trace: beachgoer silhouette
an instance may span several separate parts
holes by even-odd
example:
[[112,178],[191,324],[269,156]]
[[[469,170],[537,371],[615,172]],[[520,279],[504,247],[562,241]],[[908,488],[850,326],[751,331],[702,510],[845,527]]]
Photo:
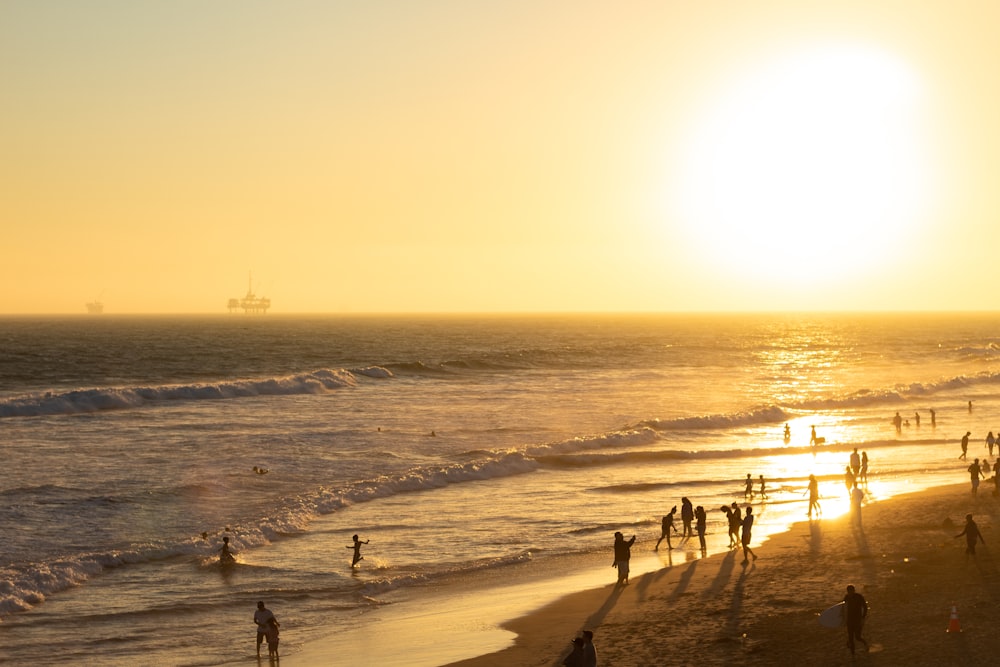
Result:
[[993,448],[996,443],[996,439],[992,431],[989,432],[986,438],[986,444],[989,452],[989,456],[993,456]]
[[584,641],[582,637],[577,637],[570,641],[573,645],[573,646],[569,655],[563,660],[562,665],[565,667],[582,667],[584,663],[584,656],[583,649]]
[[223,536],[223,545],[219,550],[220,552],[220,556],[219,560],[221,564],[230,564],[235,562],[234,554],[230,551],[229,538],[228,536]]
[[597,656],[596,649],[593,642],[593,632],[590,630],[584,630],[582,634],[584,642],[582,647],[583,653],[583,667],[597,667]]
[[625,541],[622,532],[616,532],[615,535],[613,567],[617,567],[618,573],[617,583],[628,583],[629,573],[630,550],[636,539],[634,534],[629,541]]
[[968,401],[968,412],[971,413],[972,411],[972,400]]
[[860,526],[862,523],[862,516],[861,511],[864,494],[863,490],[855,483],[851,492],[851,510],[855,523]]
[[897,410],[892,420],[894,426],[897,433],[901,433],[902,418]]
[[265,603],[262,601],[257,602],[257,609],[254,613],[253,620],[257,627],[256,647],[258,658],[260,655],[260,648],[266,636],[269,620],[275,618],[273,613],[265,607]]
[[855,448],[850,456],[850,467],[856,479],[860,473],[861,463],[860,456],[859,456],[857,447]]
[[700,546],[702,553],[705,554],[707,550],[705,538],[707,519],[706,512],[702,506],[698,506],[695,510],[696,530],[699,538]]
[[983,475],[981,467],[979,463],[979,459],[977,457],[972,465],[969,466],[967,470],[970,474],[970,478],[972,487],[972,495],[977,495],[980,479]]
[[737,503],[734,500],[731,504],[731,516],[729,526],[729,530],[734,547],[738,548],[740,543],[740,531],[743,521],[742,513]]
[[846,594],[843,600],[844,604],[843,611],[848,634],[848,646],[853,656],[855,652],[855,640],[859,641],[864,644],[867,651],[868,645],[861,635],[864,623],[868,613],[868,603],[861,594],[856,592],[854,585],[848,585]]
[[693,506],[690,500],[686,497],[682,497],[681,516],[683,530],[682,535],[682,539],[688,539],[693,536],[692,523],[694,519],[694,515]]
[[920,427],[920,417],[919,412],[915,411],[914,416],[914,422],[916,427]]
[[861,459],[860,478],[862,483],[867,483],[869,460],[866,451],[863,451],[861,455]]
[[934,409],[929,409],[932,427],[936,426],[936,413]]
[[966,555],[966,562],[970,555],[975,557],[976,542],[981,540],[985,546],[985,541],[973,518],[972,514],[967,514],[965,526],[962,532],[955,536],[956,539],[965,535],[967,544]]
[[963,437],[961,441],[961,448],[962,454],[957,458],[965,460],[966,458],[969,441],[969,437],[971,434],[971,432],[967,432]]
[[744,554],[743,564],[748,562],[747,555],[752,556],[753,560],[757,560],[757,556],[749,546],[752,536],[752,527],[754,520],[751,505],[746,508],[746,514],[743,520],[742,525],[741,543]]
[[753,499],[753,481],[750,473],[747,473],[745,484],[745,490],[744,494],[745,498]]
[[762,474],[759,476],[760,486],[760,495],[762,499],[767,499],[765,480],[764,476]]
[[279,624],[273,616],[267,620],[265,636],[267,643],[269,656],[273,658],[278,658],[279,630]]
[[654,548],[654,551],[658,551],[659,544],[665,537],[668,543],[668,550],[672,550],[670,535],[671,529],[675,534],[679,534],[674,523],[674,517],[678,508],[674,505],[669,513],[662,517],[661,526],[661,534]]
[[789,424],[785,423],[787,424],[784,427],[784,439],[786,442],[790,440],[790,428]]
[[809,499],[808,516],[811,518],[815,509],[817,515],[821,514],[821,509],[819,504],[818,481],[813,473],[809,477],[808,491],[809,495]]
[[361,556],[361,544],[368,544],[370,540],[366,540],[363,542],[359,540],[359,536],[356,534],[352,536],[353,544],[346,547],[346,548],[355,550],[354,551],[351,567],[355,567],[360,560],[363,560],[363,556]]
[[818,444],[818,440],[816,432],[816,428],[815,426],[811,426],[811,430],[810,445],[814,445]]
[[849,496],[855,484],[855,478],[850,466],[845,466],[845,485]]

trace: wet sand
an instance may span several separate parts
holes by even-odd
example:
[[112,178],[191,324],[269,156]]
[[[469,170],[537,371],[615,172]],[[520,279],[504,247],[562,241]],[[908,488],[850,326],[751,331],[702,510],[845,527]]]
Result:
[[[500,624],[504,633],[478,627],[461,627],[461,613],[437,614],[430,605],[424,614],[409,614],[409,623],[389,622],[366,641],[399,648],[381,655],[379,664],[449,664],[455,667],[560,666],[574,636],[587,627],[593,630],[601,666],[810,664],[815,665],[994,665],[1000,655],[1000,576],[994,554],[1000,552],[1000,531],[995,528],[1000,503],[991,495],[992,485],[984,483],[975,499],[965,483],[902,496],[863,507],[860,528],[851,515],[797,524],[788,532],[751,544],[760,559],[744,566],[742,552],[735,551],[665,567],[633,578],[627,586],[607,585],[584,589]],[[850,582],[867,598],[872,610],[863,632],[872,649],[851,658],[844,629],[826,629],[816,622],[819,612],[841,600]],[[282,661],[286,667],[343,662],[344,637],[308,644]],[[955,539],[971,511],[984,536],[974,559],[966,559],[964,538]],[[472,609],[485,604],[504,605],[517,597],[478,595],[463,600]],[[483,656],[457,660],[453,648],[468,652],[470,641],[480,641]],[[947,633],[953,604],[957,610],[961,633]],[[426,641],[440,647],[436,657]]]

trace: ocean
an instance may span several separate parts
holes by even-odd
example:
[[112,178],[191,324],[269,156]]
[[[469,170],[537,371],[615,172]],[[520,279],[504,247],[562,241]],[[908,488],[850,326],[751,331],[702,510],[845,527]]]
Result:
[[[766,477],[768,498],[754,497],[755,549],[762,539],[806,517],[808,475],[817,475],[825,516],[847,511],[844,469],[855,447],[870,456],[867,502],[967,478],[958,440],[971,430],[970,457],[986,457],[986,432],[998,432],[1000,329],[989,314],[370,316],[241,316],[0,317],[0,448],[5,464],[0,483],[0,663],[24,665],[221,665],[254,656],[253,610],[263,599],[282,622],[282,655],[293,655],[308,641],[362,630],[383,612],[476,586],[497,587],[543,572],[553,577],[585,572],[610,584],[612,534],[637,535],[632,572],[670,566],[703,555],[691,541],[653,552],[662,516],[685,496],[708,511],[708,554],[729,548],[720,505],[745,501],[743,479]],[[229,536],[238,563],[225,569],[217,559],[223,536]],[[365,542],[359,567],[350,567],[353,534]],[[891,420],[898,411],[905,421],[898,433]],[[811,428],[826,441],[810,445]]]

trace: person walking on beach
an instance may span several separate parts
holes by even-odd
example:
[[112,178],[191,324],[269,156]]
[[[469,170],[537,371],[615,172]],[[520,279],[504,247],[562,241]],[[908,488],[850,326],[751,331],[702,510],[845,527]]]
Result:
[[811,519],[815,509],[817,516],[821,514],[821,509],[819,503],[818,482],[814,474],[810,474],[808,488],[809,500],[808,515]]
[[845,471],[845,485],[849,496],[852,490],[855,483],[855,478],[850,466],[846,466]]
[[843,601],[844,605],[843,610],[848,636],[848,646],[853,656],[855,652],[855,640],[859,641],[865,645],[867,651],[868,645],[861,635],[864,623],[868,613],[868,604],[863,595],[856,592],[854,585],[848,585],[846,594]]
[[705,536],[707,521],[706,511],[702,506],[698,506],[695,510],[696,529],[699,539],[700,547],[703,556],[707,551]]
[[354,550],[353,558],[351,566],[353,568],[357,565],[360,560],[363,560],[363,556],[361,556],[361,548],[362,544],[368,544],[370,540],[366,540],[363,542],[359,540],[359,536],[356,534],[352,536],[353,544],[346,547],[346,548]]
[[961,449],[962,453],[958,458],[962,460],[966,460],[967,450],[968,450],[969,438],[972,432],[968,432],[962,437],[961,444]]
[[628,584],[629,570],[630,550],[636,539],[634,534],[629,541],[625,541],[622,532],[616,532],[614,536],[615,537],[614,550],[614,558],[613,567],[617,567],[618,573],[617,583]]
[[753,496],[753,481],[750,473],[748,473],[745,482],[745,488],[744,495],[745,499],[749,499],[752,500]]
[[867,484],[868,478],[867,480],[869,461],[868,456],[866,451],[863,451],[861,455],[860,479],[862,483]]
[[786,423],[784,427],[784,433],[783,438],[785,442],[789,442],[791,435],[790,428],[789,424]]
[[970,478],[972,489],[972,494],[976,497],[981,477],[983,477],[982,471],[978,457],[971,466],[969,466],[967,470],[970,474]]
[[737,503],[733,501],[730,506],[731,510],[728,515],[729,521],[729,530],[731,542],[731,547],[739,548],[740,544],[740,532],[743,521],[742,513]]
[[597,667],[597,658],[596,649],[593,642],[593,632],[590,630],[584,630],[582,634],[583,640],[582,652],[583,654],[583,659],[582,663],[583,667]]
[[742,528],[741,542],[744,554],[743,562],[745,565],[748,561],[748,554],[756,562],[757,556],[749,546],[752,535],[752,527],[754,520],[751,505],[746,508],[746,514],[743,519]]
[[267,634],[269,621],[275,618],[273,613],[265,607],[265,603],[262,601],[257,602],[257,609],[254,614],[253,620],[257,627],[256,646],[257,657],[260,657],[260,648]]
[[738,542],[734,540],[733,517],[732,509],[727,505],[721,505],[720,510],[726,515],[727,528],[729,540],[729,548],[733,548]]
[[816,433],[816,428],[813,424],[811,427],[810,446],[819,444],[819,440]]
[[767,499],[768,497],[766,491],[765,479],[762,473],[759,477],[760,487],[760,491],[759,496],[760,494],[761,499]]
[[693,536],[692,525],[694,518],[693,506],[690,500],[686,497],[682,497],[681,517],[683,530],[682,535],[683,540],[689,539]]
[[993,450],[996,440],[992,431],[989,431],[986,440],[986,444],[989,452],[989,456],[993,457]]
[[676,535],[678,532],[674,523],[674,517],[678,508],[674,505],[669,513],[662,517],[661,526],[661,534],[654,547],[654,551],[658,551],[659,545],[664,538],[666,538],[668,545],[668,550],[672,550],[672,546],[670,536],[672,530]]
[[970,556],[975,557],[976,541],[981,541],[985,546],[985,541],[973,518],[973,514],[966,514],[966,523],[962,532],[955,536],[956,539],[965,536],[967,544],[966,555],[966,562]]

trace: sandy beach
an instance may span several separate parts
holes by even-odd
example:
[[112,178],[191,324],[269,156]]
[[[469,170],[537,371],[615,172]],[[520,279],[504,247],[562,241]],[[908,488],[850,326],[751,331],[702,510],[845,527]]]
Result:
[[[454,667],[535,666],[561,665],[573,637],[585,628],[594,630],[600,665],[631,666],[668,665],[880,664],[889,665],[993,665],[1000,650],[1000,634],[996,630],[1000,585],[994,553],[1000,550],[1000,537],[994,527],[998,504],[985,483],[978,498],[971,496],[968,484],[956,484],[864,506],[860,528],[851,516],[805,522],[754,547],[760,559],[745,567],[736,551],[687,562],[634,577],[627,586],[610,585],[579,591],[504,624],[502,628],[517,635],[511,646],[479,657],[450,662],[448,645],[484,636],[482,628],[438,627],[434,614],[413,618],[409,631],[394,623],[386,627],[401,629],[385,640],[405,647],[406,632],[437,638],[441,661]],[[842,599],[849,582],[868,599],[871,611],[863,633],[872,650],[850,657],[844,629],[828,629],[817,624],[818,613]],[[286,666],[327,664],[344,657],[335,650],[338,641],[311,642],[284,660]],[[964,538],[955,539],[971,511],[984,536],[974,559],[966,560]],[[957,611],[961,633],[947,633],[953,604]],[[468,601],[471,606],[488,603],[481,599]],[[406,664],[404,648],[398,664]]]

